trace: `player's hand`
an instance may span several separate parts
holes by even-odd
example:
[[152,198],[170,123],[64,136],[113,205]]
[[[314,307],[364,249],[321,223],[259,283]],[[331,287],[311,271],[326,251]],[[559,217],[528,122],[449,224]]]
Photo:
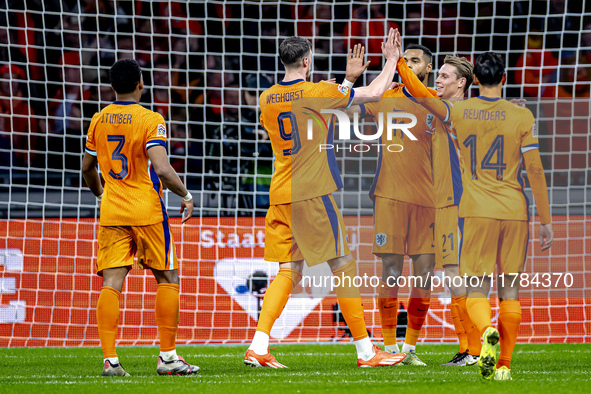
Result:
[[402,42],[401,36],[399,31],[396,28],[394,38],[395,44],[397,51],[398,57],[399,59],[403,57]]
[[396,82],[392,82],[389,86],[388,89],[395,89],[399,87],[400,85],[400,84]]
[[386,42],[382,44],[382,52],[386,60],[394,59],[396,61],[398,60],[398,56],[397,51],[398,53],[395,43],[395,35],[398,30],[396,29],[390,28]]
[[515,98],[510,100],[508,100],[512,103],[516,105],[521,107],[525,107],[526,99],[519,99]]
[[186,222],[192,215],[194,208],[193,199],[192,199],[188,201],[181,200],[181,207],[180,212],[182,215],[184,211],[185,213],[182,219],[182,224]]
[[254,133],[258,135],[260,140],[268,140],[269,138],[268,133],[263,129],[258,129],[258,128],[254,130]]
[[540,242],[541,250],[543,251],[550,248],[552,246],[553,242],[554,235],[551,223],[547,224],[544,224],[540,225]]
[[348,59],[346,67],[346,79],[349,81],[354,83],[359,76],[366,70],[370,63],[370,60],[364,64],[363,61],[365,53],[365,48],[360,44],[356,44],[353,49],[349,49],[348,55]]

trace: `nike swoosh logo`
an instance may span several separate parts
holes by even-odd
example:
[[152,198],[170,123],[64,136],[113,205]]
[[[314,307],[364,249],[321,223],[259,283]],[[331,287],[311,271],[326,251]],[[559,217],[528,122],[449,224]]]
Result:
[[444,259],[449,256],[452,255],[450,254],[452,253],[448,254],[444,256],[443,255],[443,259]]
[[385,306],[382,308],[387,309],[388,309],[396,307],[397,306]]
[[418,311],[428,311],[428,309],[424,310],[420,309],[417,308]]

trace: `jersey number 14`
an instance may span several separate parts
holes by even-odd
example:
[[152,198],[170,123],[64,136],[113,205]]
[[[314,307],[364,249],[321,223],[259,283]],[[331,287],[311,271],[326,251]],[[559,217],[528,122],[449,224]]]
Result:
[[[503,180],[503,173],[507,166],[504,162],[504,135],[497,135],[481,162],[481,170],[496,170],[496,180]],[[475,134],[471,134],[464,140],[463,145],[470,149],[470,168],[473,181],[478,179],[477,172],[477,160],[476,156],[477,148],[477,137]],[[495,156],[496,158],[496,162],[491,162]]]

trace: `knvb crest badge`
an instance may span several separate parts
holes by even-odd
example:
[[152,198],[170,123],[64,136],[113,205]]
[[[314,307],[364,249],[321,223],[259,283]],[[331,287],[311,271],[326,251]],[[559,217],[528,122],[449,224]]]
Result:
[[434,119],[434,115],[430,113],[426,115],[426,123],[427,129],[428,127],[427,133],[431,134],[436,131],[435,130]]
[[376,233],[376,244],[381,247],[385,245],[387,242],[387,238],[386,234],[382,233],[378,233],[377,235]]

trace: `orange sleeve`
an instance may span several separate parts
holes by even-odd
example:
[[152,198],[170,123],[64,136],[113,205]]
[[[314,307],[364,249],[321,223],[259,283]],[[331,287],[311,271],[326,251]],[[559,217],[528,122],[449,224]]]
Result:
[[551,223],[551,218],[546,180],[538,149],[533,149],[523,153],[523,155],[526,169],[530,184],[537,208],[541,224],[546,224]]
[[166,144],[167,132],[164,119],[161,114],[155,112],[149,115],[146,121],[147,136],[146,145],[146,150],[158,145],[164,146],[166,149]]
[[100,113],[96,113],[93,117],[87,133],[87,139],[85,147],[85,152],[86,152],[91,155],[96,157],[97,155],[94,137],[94,132],[98,119],[100,119],[101,114]]
[[309,97],[320,97],[324,98],[323,102],[324,108],[348,108],[351,104],[355,94],[354,90],[343,85],[339,85],[331,82],[321,81],[322,82],[315,83],[312,91]]
[[443,101],[438,99],[434,99],[434,95],[418,78],[410,69],[402,57],[397,64],[397,69],[402,81],[405,85],[406,91],[410,93],[415,100],[437,117],[445,122],[449,121],[450,110],[448,105]]
[[261,115],[259,117],[259,121],[262,127],[265,128],[263,119],[262,110],[261,111]]

